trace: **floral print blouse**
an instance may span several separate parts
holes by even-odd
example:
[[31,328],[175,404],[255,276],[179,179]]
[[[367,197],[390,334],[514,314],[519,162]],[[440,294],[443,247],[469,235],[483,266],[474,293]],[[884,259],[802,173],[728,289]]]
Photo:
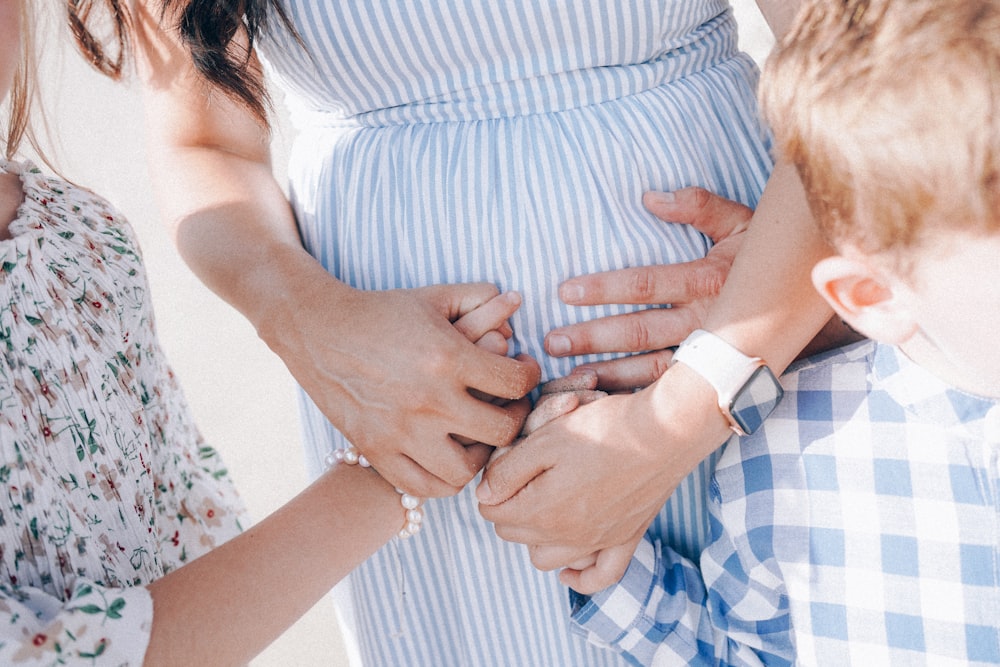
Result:
[[86,190],[41,174],[33,165],[0,161],[0,169],[21,176],[25,198],[10,229],[11,240],[0,240],[0,665],[140,665],[147,647],[153,611],[147,584],[239,533],[245,511],[216,452],[202,440],[156,338],[147,280],[134,231],[106,201]]

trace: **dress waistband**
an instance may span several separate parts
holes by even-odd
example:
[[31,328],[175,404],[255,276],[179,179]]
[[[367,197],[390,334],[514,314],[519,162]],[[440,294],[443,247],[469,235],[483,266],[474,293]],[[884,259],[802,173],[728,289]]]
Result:
[[563,111],[594,105],[637,94],[717,65],[734,57],[738,52],[736,22],[730,10],[701,25],[686,43],[647,62],[570,71],[528,79],[500,82],[453,92],[447,95],[398,106],[345,115],[343,111],[303,108],[288,98],[294,124],[301,128],[324,128],[371,127],[444,122],[466,122],[515,117]]

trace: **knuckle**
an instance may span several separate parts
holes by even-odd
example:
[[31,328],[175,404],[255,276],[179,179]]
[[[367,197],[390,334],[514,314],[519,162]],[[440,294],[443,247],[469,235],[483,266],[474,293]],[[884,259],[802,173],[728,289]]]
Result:
[[645,351],[650,349],[650,343],[651,337],[649,329],[640,317],[630,317],[626,319],[625,332],[625,341],[628,351]]
[[520,433],[524,423],[524,416],[523,411],[506,407],[497,421],[491,438],[492,442],[485,443],[497,447],[504,447],[509,446]]
[[[454,356],[441,347],[436,346],[422,352],[422,363],[427,374],[432,377],[438,377],[444,374],[453,374],[456,364],[456,360]],[[462,360],[458,360],[460,364]]]
[[703,211],[711,205],[712,201],[712,194],[706,189],[699,187],[692,187],[687,189],[687,191],[691,198],[693,206],[699,211]]
[[723,271],[719,266],[710,264],[700,264],[697,270],[690,271],[685,278],[685,288],[686,292],[692,300],[701,297],[713,297],[719,294],[725,282],[727,271]]
[[650,369],[651,376],[648,379],[648,383],[651,384],[660,378],[669,368],[672,355],[664,352],[657,352],[650,355],[651,360]]
[[449,466],[439,474],[442,489],[448,495],[453,495],[458,492],[473,479],[478,471],[478,469],[473,469],[471,462],[463,459],[455,464]]
[[598,580],[602,588],[612,585],[621,579],[627,569],[629,562],[628,560],[621,561],[615,560],[607,563],[598,563],[597,568]]
[[551,551],[551,550],[533,546],[529,548],[529,553],[532,564],[537,569],[543,571],[550,571],[560,567]]
[[498,523],[494,523],[494,529],[497,536],[501,539],[507,542],[516,542],[515,537],[515,531],[505,525]]
[[642,267],[634,270],[629,274],[628,287],[631,298],[640,303],[646,303],[656,295],[656,282],[654,272],[648,267]]

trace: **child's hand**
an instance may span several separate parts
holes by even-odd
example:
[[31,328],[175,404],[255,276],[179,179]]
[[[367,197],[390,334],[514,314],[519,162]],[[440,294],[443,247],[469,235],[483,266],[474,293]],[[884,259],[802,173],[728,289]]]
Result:
[[[557,378],[543,384],[541,388],[541,394],[533,409],[528,415],[519,437],[512,442],[512,446],[549,422],[574,410],[581,406],[608,395],[603,391],[597,390],[598,376],[594,370],[583,369],[561,378]],[[508,446],[495,449],[486,467],[504,453],[510,450]]]
[[507,340],[512,336],[513,332],[508,320],[522,303],[519,293],[511,291],[499,294],[480,306],[464,314],[453,323],[456,329],[478,346],[505,357],[508,350]]
[[[519,293],[512,291],[499,294],[480,306],[464,314],[453,323],[455,328],[478,347],[501,356],[506,356],[509,351],[508,340],[514,334],[508,320],[522,303]],[[510,404],[508,401],[473,390],[472,394],[481,400],[497,404]],[[472,440],[459,436],[451,436],[458,442],[464,445],[476,444]],[[527,402],[527,398],[519,400]]]

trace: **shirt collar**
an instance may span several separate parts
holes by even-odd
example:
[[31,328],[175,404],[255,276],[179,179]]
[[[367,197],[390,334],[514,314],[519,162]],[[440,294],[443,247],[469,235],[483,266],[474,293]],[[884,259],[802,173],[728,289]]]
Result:
[[965,425],[979,432],[978,438],[982,438],[984,434],[980,429],[985,425],[987,439],[1000,442],[1000,401],[975,395],[954,388],[911,360],[895,346],[876,343],[872,365],[873,386],[884,391],[899,405],[922,420],[933,422],[947,428]]

